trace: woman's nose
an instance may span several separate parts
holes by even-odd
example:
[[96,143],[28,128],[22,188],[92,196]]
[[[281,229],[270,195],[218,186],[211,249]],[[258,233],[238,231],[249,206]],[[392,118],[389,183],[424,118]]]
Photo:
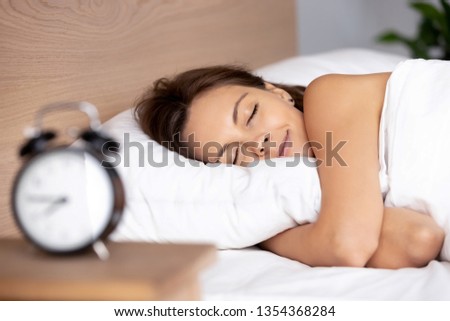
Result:
[[253,142],[249,142],[248,147],[248,151],[258,156],[259,157],[264,157],[270,152],[270,148],[269,135],[263,135],[265,136]]
[[242,156],[239,161],[241,166],[247,166],[252,163],[256,161],[270,158],[277,157],[276,147],[276,143],[270,140],[270,134],[268,134],[263,136],[259,137],[255,140],[247,142],[242,145]]

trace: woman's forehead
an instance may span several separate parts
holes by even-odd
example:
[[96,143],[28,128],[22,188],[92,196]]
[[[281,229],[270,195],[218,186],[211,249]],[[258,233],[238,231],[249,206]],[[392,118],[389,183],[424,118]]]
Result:
[[220,124],[223,126],[229,125],[230,122],[233,122],[233,113],[236,106],[236,102],[242,97],[242,94],[249,91],[249,88],[240,86],[225,86],[210,90],[201,95],[194,100],[189,109],[186,130],[196,131],[198,129],[204,127],[209,127],[206,122],[212,122]]
[[189,109],[188,117],[183,135],[183,139],[188,140],[188,146],[196,147],[194,153],[197,158],[202,158],[206,148],[218,145],[223,146],[229,140],[234,126],[233,115],[236,100],[240,98],[245,90],[249,88],[238,86],[227,86],[214,89],[207,92],[195,99]]
[[223,102],[229,99],[231,99],[236,95],[237,95],[241,92],[250,90],[253,88],[243,86],[233,85],[222,86],[213,88],[206,91],[200,94],[193,100],[192,104],[200,102]]

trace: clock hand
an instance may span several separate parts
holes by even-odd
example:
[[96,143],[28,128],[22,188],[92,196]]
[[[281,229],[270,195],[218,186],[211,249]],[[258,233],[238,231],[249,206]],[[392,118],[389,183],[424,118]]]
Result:
[[58,203],[67,201],[66,197],[62,196],[54,197],[56,196],[46,195],[28,195],[27,198],[28,201],[39,203],[52,203],[56,202]]
[[48,216],[54,213],[56,209],[57,209],[62,205],[68,202],[68,201],[67,197],[63,196],[62,196],[50,202],[50,203],[43,212],[42,214],[44,214]]

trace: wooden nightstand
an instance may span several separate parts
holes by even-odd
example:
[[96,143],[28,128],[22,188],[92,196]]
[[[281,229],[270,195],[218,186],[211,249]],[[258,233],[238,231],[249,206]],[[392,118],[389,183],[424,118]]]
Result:
[[8,240],[2,239],[0,243],[0,300],[201,300],[201,295],[198,280],[199,271],[214,261],[216,254],[215,247],[211,245],[191,244],[116,243],[111,242],[107,243],[111,258],[103,262],[92,252],[87,252],[79,255],[67,256],[53,256],[42,252],[22,240]]

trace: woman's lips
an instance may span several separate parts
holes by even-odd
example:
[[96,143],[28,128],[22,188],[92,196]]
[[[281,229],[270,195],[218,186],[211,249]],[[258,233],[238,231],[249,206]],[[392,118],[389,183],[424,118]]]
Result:
[[286,135],[281,144],[279,148],[279,157],[282,157],[286,155],[287,150],[291,145],[292,144],[290,141],[289,130],[287,130]]

